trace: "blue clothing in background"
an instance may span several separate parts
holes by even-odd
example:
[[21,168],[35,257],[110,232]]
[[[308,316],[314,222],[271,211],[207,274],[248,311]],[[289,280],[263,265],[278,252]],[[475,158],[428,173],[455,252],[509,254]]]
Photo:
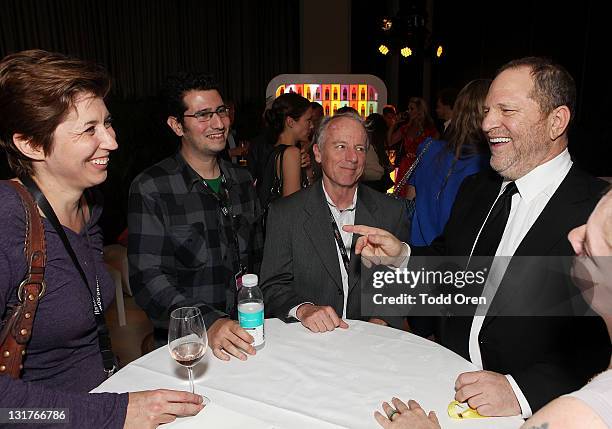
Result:
[[[453,167],[454,154],[447,151],[445,141],[434,140],[424,154],[408,183],[416,187],[416,207],[412,221],[410,245],[415,246],[425,246],[430,244],[436,237],[442,233],[449,216],[460,185],[466,177],[472,175],[489,166],[489,155],[477,154],[457,160]],[[420,154],[425,146],[426,142],[420,145],[416,154]],[[452,165],[452,173],[448,175]]]

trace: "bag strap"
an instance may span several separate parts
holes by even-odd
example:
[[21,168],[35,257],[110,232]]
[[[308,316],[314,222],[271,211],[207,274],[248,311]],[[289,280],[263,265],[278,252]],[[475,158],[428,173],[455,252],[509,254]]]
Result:
[[[277,153],[274,159],[275,159],[274,164],[275,180],[278,180],[279,186],[280,184],[279,190],[282,190],[283,176],[283,164],[284,152],[287,148],[289,146],[283,145],[282,144],[280,149]],[[279,166],[278,171],[277,173],[276,166],[276,161],[279,160]],[[280,156],[280,161],[279,159]]]
[[18,287],[17,294],[20,303],[4,323],[4,327],[0,333],[0,375],[6,374],[14,378],[19,378],[27,345],[30,339],[33,325],[39,300],[43,295],[45,291],[44,273],[46,264],[46,245],[42,221],[36,205],[29,192],[20,183],[13,181],[1,181],[13,187],[19,195],[25,212],[26,232],[24,252],[28,266],[26,276]]
[[117,368],[115,358],[111,348],[110,334],[105,322],[101,297],[97,275],[96,276],[96,294],[95,298],[86,276],[67,237],[65,232],[54,211],[50,204],[34,180],[29,177],[22,177],[20,179],[28,189],[35,199],[38,205],[54,228],[61,239],[65,248],[91,296],[93,304],[93,311],[97,326],[98,340],[103,360],[104,368],[108,375],[112,375]]
[[433,140],[431,137],[426,140],[426,143],[424,147],[408,170],[406,172],[396,187],[392,194],[392,197],[398,199],[402,198],[400,194],[403,188],[407,182],[418,165],[421,159],[427,151]]

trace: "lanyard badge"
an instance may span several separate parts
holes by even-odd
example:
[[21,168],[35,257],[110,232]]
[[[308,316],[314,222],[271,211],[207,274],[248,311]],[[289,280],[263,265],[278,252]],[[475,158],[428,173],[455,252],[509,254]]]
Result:
[[208,185],[205,180],[202,180],[202,184],[207,193],[213,197],[217,202],[223,216],[229,223],[230,235],[229,239],[231,240],[230,247],[233,249],[235,261],[234,266],[234,285],[237,291],[242,287],[242,276],[247,273],[247,269],[241,262],[239,245],[237,233],[238,226],[236,220],[236,216],[232,213],[231,206],[231,202],[227,186],[227,182],[224,174],[222,172],[221,177],[221,188],[219,193],[214,192]]

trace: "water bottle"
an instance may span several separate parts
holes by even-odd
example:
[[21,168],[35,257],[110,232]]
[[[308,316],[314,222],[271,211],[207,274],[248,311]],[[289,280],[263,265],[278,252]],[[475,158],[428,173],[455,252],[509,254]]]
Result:
[[238,294],[238,313],[240,326],[246,330],[254,339],[252,344],[256,350],[262,349],[265,343],[264,324],[264,306],[262,293],[258,286],[258,277],[254,274],[247,274],[242,277],[242,287]]

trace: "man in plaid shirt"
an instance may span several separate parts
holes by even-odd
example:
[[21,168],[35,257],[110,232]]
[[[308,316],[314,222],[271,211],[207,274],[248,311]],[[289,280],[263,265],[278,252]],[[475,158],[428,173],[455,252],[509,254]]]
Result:
[[254,355],[253,339],[236,321],[236,278],[246,271],[258,273],[263,249],[260,206],[248,170],[236,167],[218,156],[225,148],[229,127],[229,108],[224,104],[215,81],[209,75],[182,73],[169,77],[164,88],[168,112],[167,124],[181,140],[179,152],[147,169],[134,180],[130,189],[128,214],[130,282],[136,301],[145,311],[153,323],[156,347],[166,344],[169,314],[173,309],[184,306],[196,306],[201,309],[207,328],[209,344],[218,359],[229,360],[231,355],[245,361],[247,357],[242,351]]

